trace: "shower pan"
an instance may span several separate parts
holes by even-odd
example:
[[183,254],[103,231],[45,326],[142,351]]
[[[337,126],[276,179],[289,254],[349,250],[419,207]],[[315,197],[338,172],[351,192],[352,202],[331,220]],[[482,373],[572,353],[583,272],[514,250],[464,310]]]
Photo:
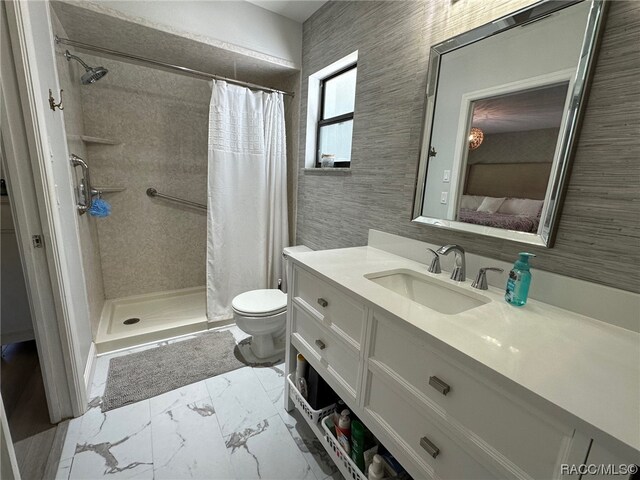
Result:
[[204,286],[184,289],[132,296],[108,300],[105,303],[95,339],[97,353],[100,354],[204,330],[208,328],[206,312],[206,290]]

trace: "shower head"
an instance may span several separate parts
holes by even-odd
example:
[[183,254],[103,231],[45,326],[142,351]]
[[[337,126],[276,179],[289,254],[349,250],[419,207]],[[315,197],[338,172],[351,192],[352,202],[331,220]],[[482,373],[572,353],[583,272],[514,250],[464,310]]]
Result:
[[102,66],[94,67],[90,67],[83,61],[78,57],[72,54],[66,49],[64,56],[69,61],[73,59],[79,62],[85,69],[85,73],[81,77],[81,83],[84,85],[92,84],[94,83],[103,77],[108,73],[108,70]]
[[94,67],[87,70],[81,77],[81,84],[86,85],[94,83],[100,79],[108,73],[107,69],[101,66],[97,67]]

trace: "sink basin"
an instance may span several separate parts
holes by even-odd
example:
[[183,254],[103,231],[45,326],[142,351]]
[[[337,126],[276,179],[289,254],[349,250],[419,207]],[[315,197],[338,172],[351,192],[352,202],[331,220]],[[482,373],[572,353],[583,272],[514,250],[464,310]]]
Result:
[[459,287],[445,283],[411,270],[404,269],[395,270],[366,274],[366,278],[404,297],[441,313],[451,315],[458,314],[479,306],[489,303],[490,299],[482,295],[469,292]]

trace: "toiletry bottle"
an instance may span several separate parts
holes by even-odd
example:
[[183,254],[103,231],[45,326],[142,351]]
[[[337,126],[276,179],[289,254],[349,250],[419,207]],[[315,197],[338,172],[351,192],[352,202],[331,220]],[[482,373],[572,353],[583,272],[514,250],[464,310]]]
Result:
[[338,399],[336,403],[336,408],[333,415],[334,425],[336,428],[338,427],[341,413],[346,407],[346,405],[342,399]]
[[351,424],[351,439],[352,443],[351,448],[351,458],[361,472],[365,473],[365,462],[364,458],[365,440],[365,427],[359,420],[354,419]]
[[336,429],[336,437],[339,443],[343,448],[347,454],[350,455],[351,447],[350,443],[351,437],[351,425],[350,412],[347,408],[341,412],[339,423]]
[[295,375],[296,385],[300,378],[306,378],[307,366],[307,362],[304,356],[300,353],[298,353],[296,359],[296,368]]
[[509,303],[516,306],[524,306],[526,303],[531,280],[531,275],[530,271],[529,258],[535,257],[535,255],[530,253],[521,252],[511,271],[510,271],[506,287],[505,300]]
[[368,480],[382,480],[384,477],[384,473],[383,460],[381,456],[376,454],[373,458],[373,460],[369,468],[367,476]]

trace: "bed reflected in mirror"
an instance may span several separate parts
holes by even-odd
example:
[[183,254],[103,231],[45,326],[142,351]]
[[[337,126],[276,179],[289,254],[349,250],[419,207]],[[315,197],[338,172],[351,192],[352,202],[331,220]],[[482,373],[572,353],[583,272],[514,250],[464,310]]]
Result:
[[459,193],[456,204],[456,220],[460,222],[537,234],[547,191],[568,91],[569,81],[473,100],[470,103],[470,126],[468,132],[468,146],[463,164]]

